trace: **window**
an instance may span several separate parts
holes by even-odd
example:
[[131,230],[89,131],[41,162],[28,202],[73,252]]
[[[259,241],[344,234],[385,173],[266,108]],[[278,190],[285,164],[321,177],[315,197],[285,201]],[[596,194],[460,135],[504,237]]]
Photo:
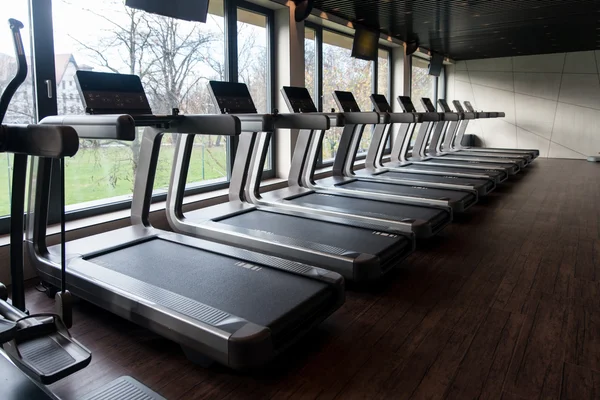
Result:
[[[372,109],[369,97],[372,93],[372,62],[351,58],[351,53],[353,38],[348,36],[324,30],[322,54],[323,64],[323,110],[338,109],[333,96],[335,90],[349,91],[353,93],[361,110],[366,111]],[[343,128],[332,128],[325,133],[322,145],[322,155],[323,163],[332,162],[335,157]],[[370,127],[366,127],[362,142],[358,153],[365,153],[370,139]]]
[[[271,12],[267,10],[255,11],[243,8],[237,8],[237,35],[238,63],[238,81],[245,83],[248,87],[258,112],[263,113],[272,112],[273,96],[270,67],[271,66],[269,46],[270,39],[268,25]],[[264,167],[263,177],[274,177],[273,167],[274,163],[272,150],[274,137],[272,137]]]
[[[385,95],[388,102],[395,101],[391,97],[391,78],[390,65],[391,51],[383,49],[379,49],[378,55],[377,84],[377,93]],[[391,153],[391,147],[392,135],[388,135],[386,146],[384,150],[384,154],[388,154]]]
[[315,104],[318,105],[317,92],[318,75],[317,56],[317,49],[316,30],[309,28],[305,28],[305,42],[304,46],[305,68],[305,86],[308,90]]
[[391,56],[390,50],[379,49],[378,56],[377,93],[385,95],[389,103],[392,99],[391,98],[390,60]]
[[[373,109],[370,99],[370,95],[377,92],[389,96],[391,84],[391,71],[389,62],[391,53],[388,49],[380,48],[377,60],[373,62],[352,58],[351,53],[353,40],[351,36],[325,29],[317,25],[306,23],[305,34],[305,83],[319,110],[326,111],[338,108],[333,97],[333,90],[349,91],[353,93],[361,110],[368,111]],[[321,147],[320,159],[318,163],[319,168],[332,164],[338,148],[342,132],[342,128],[332,128],[325,133]],[[364,130],[357,156],[364,157],[368,149],[372,137],[373,127],[368,125]]]
[[437,103],[437,77],[428,74],[428,61],[412,56],[412,74],[411,97],[417,111],[425,111],[425,110],[421,103],[421,98],[426,97],[430,98],[434,105]]
[[[176,107],[186,114],[215,113],[207,86],[208,80],[227,80],[225,57],[225,26],[223,2],[216,0],[210,1],[209,16],[205,24],[168,18],[129,8],[122,1],[53,0],[53,17],[56,76],[62,80],[58,87],[59,113],[85,113],[79,98],[67,103],[67,98],[72,99],[73,93],[64,91],[74,86],[76,70],[80,69],[107,72],[136,74],[140,76],[154,112],[158,114],[169,113]],[[67,161],[67,204],[71,211],[130,199],[133,189],[135,172],[139,155],[141,135],[133,142],[82,140],[79,153]],[[188,186],[193,187],[226,182],[228,178],[228,141],[221,137],[204,137],[196,136],[194,154],[189,173]],[[176,137],[166,134],[162,142],[160,158],[154,187],[156,193],[164,193],[169,181]]]
[[[34,84],[31,65],[28,70],[28,76],[13,98],[3,122],[9,124],[28,124],[36,122],[36,113],[33,95],[34,91]],[[8,83],[12,80],[17,69],[12,37],[5,18],[0,27],[0,92],[4,91]],[[3,232],[8,230],[8,218],[4,218],[10,213],[10,204],[12,173],[12,156],[5,153],[0,153],[0,219]],[[32,60],[28,2],[22,1],[8,2],[2,6],[3,15],[20,20],[26,26],[21,31],[28,63],[31,64]]]

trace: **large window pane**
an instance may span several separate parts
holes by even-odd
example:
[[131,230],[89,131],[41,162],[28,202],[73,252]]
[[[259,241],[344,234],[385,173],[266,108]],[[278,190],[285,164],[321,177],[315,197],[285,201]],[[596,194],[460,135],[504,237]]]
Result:
[[318,105],[318,99],[316,98],[317,72],[316,42],[316,33],[314,29],[306,28],[305,31],[305,43],[304,47],[305,63],[305,86],[308,90],[315,104]]
[[[173,107],[186,114],[215,112],[207,87],[208,80],[224,80],[226,76],[225,66],[223,2],[218,0],[211,1],[207,23],[203,24],[164,17],[129,8],[120,0],[101,0],[93,2],[85,0],[53,0],[53,14],[58,114],[75,114],[84,112],[75,82],[75,70],[82,69],[107,72],[136,74],[141,77],[154,113],[170,113]],[[130,197],[140,148],[140,134],[134,143],[98,141],[82,141],[79,154],[67,162],[67,204],[74,208],[90,206],[84,202],[105,203]],[[164,140],[154,189],[164,190],[168,182],[174,148],[174,138],[168,134]],[[227,180],[227,170],[218,169],[205,158],[206,163],[193,162],[190,175],[205,183]],[[213,140],[211,150],[224,155],[227,149],[226,140]],[[207,140],[197,137],[196,141],[201,148]]]
[[[271,112],[270,89],[269,85],[270,75],[268,45],[269,41],[267,25],[268,21],[267,16],[262,14],[238,8],[237,12],[238,54],[238,80],[247,84],[258,112],[261,113]],[[272,170],[272,163],[271,146],[265,163],[264,170]]]
[[[387,101],[391,103],[394,100],[391,98],[390,87],[390,68],[389,64],[390,52],[387,50],[379,49],[378,54],[378,68],[377,93],[385,95]],[[391,135],[388,135],[386,146],[384,154],[391,152]]]
[[428,66],[429,62],[425,60],[413,57],[412,62],[412,76],[411,97],[417,111],[425,111],[425,110],[421,103],[421,98],[426,97],[430,98],[435,105],[437,101],[435,97],[435,86],[437,83],[437,78],[428,74]]
[[[323,110],[328,111],[333,108],[337,109],[332,93],[336,90],[349,91],[353,93],[362,111],[372,110],[370,99],[372,92],[372,62],[351,58],[351,53],[353,38],[329,31],[323,31]],[[323,162],[333,161],[337,151],[342,130],[338,128],[328,130],[323,140],[322,147]],[[367,127],[363,136],[359,152],[366,152],[370,138],[370,131],[371,127]]]
[[380,49],[378,52],[378,82],[377,93],[385,95],[388,101],[391,101],[390,96],[389,90],[390,84],[390,74],[389,61],[390,53],[388,50],[384,50]]
[[[3,122],[10,124],[28,124],[36,122],[36,114],[34,98],[34,88],[30,32],[28,2],[24,1],[3,2],[2,8],[3,18],[0,27],[0,93],[4,91],[9,82],[13,79],[17,69],[12,36],[7,23],[7,18],[14,18],[19,20],[26,26],[21,31],[24,46],[29,66],[27,78],[15,94],[8,109]],[[10,204],[12,173],[12,156],[5,153],[0,153],[0,217],[8,215],[10,211]]]

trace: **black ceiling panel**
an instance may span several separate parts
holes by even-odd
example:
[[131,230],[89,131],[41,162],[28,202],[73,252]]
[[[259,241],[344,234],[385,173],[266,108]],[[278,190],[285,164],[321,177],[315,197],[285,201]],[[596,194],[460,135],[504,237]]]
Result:
[[417,39],[421,46],[443,54],[456,60],[525,55],[600,49],[600,0],[406,0],[315,0],[315,8],[348,20],[364,25],[405,41]]

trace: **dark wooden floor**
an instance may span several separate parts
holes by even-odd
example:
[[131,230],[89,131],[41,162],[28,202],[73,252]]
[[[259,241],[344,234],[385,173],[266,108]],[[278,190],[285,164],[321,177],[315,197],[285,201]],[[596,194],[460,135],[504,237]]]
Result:
[[[224,398],[328,399],[369,398],[419,399],[530,399],[535,398],[600,399],[600,165],[579,161],[539,159],[520,177],[512,180],[429,243],[420,243],[420,249],[379,289],[348,292],[346,305],[312,334],[268,369],[250,376],[237,374],[220,367],[202,369],[185,360],[178,346],[90,305],[79,304],[73,334],[94,352],[90,367],[52,386],[59,395],[72,399],[126,373],[135,377],[169,399]],[[28,293],[29,307],[38,312],[51,307],[52,302],[31,288]]]

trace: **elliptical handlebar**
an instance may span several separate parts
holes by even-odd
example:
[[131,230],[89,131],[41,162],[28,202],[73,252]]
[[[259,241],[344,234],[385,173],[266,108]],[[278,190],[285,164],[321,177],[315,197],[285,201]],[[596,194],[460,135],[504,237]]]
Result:
[[10,28],[12,32],[17,62],[17,72],[0,97],[0,123],[3,121],[8,109],[8,107],[14,95],[20,86],[26,79],[28,71],[24,48],[20,30],[25,26],[19,21],[12,18],[8,20]]

